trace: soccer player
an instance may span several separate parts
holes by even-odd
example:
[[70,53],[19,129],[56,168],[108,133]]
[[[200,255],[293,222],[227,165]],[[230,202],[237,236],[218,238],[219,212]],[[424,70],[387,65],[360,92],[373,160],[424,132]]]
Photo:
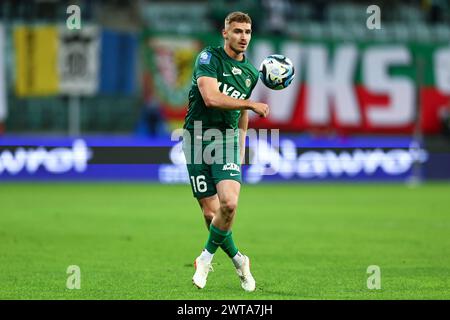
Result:
[[[267,104],[248,100],[258,80],[258,71],[248,60],[245,53],[251,38],[251,19],[247,14],[240,12],[232,12],[226,18],[222,34],[224,41],[224,46],[206,48],[197,56],[192,79],[192,87],[189,94],[189,106],[184,125],[185,133],[183,144],[192,191],[200,206],[209,232],[209,236],[204,249],[194,263],[196,270],[192,280],[195,286],[201,289],[205,287],[213,256],[220,246],[231,259],[241,282],[242,289],[254,292],[256,284],[250,270],[250,260],[238,250],[233,240],[231,231],[237,207],[241,183],[241,167],[245,154],[245,137],[248,125],[248,109],[263,117],[268,116],[269,108]],[[210,153],[215,159],[212,163],[203,157],[211,148],[215,151]],[[216,133],[220,131],[222,139],[215,134],[213,139],[206,133],[211,130]],[[197,124],[201,124],[200,136],[195,130]]]

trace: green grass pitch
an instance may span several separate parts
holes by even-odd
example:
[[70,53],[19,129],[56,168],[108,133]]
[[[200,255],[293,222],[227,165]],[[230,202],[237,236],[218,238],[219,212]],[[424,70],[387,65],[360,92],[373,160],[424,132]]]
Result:
[[[242,290],[232,264],[220,248],[214,259],[215,272],[210,274],[206,288],[200,291],[192,285],[193,261],[200,252],[207,238],[207,232],[198,206],[187,185],[170,186],[151,184],[28,184],[0,184],[0,299],[377,299],[450,299],[450,184],[427,184],[413,188],[400,184],[297,184],[243,185],[233,232],[238,248],[252,259],[252,272],[257,282],[257,291],[248,294]],[[367,289],[367,267],[375,264],[381,269],[381,290]],[[66,288],[68,265],[78,265],[81,271],[81,290]]]

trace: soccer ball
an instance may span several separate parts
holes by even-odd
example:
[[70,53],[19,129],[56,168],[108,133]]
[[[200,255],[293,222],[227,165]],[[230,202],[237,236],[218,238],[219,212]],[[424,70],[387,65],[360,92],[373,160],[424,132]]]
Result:
[[294,67],[290,59],[284,56],[279,54],[273,54],[264,59],[260,66],[259,71],[259,76],[262,81],[264,85],[271,89],[276,90],[280,90],[288,87],[294,78],[295,74]]

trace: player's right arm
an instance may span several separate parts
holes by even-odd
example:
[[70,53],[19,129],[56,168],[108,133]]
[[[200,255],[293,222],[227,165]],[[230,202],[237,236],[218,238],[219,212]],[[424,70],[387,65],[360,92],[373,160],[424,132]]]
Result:
[[267,104],[263,103],[256,102],[249,100],[238,99],[232,98],[226,95],[219,91],[219,86],[216,78],[204,76],[202,76],[197,79],[197,83],[199,90],[201,94],[206,107],[211,108],[216,108],[224,110],[250,110],[254,112],[263,117],[267,117],[269,113],[269,108]]

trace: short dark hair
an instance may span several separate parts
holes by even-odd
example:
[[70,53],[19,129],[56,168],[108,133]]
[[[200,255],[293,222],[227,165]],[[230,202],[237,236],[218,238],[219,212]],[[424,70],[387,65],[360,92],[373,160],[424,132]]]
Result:
[[235,12],[231,12],[230,15],[229,13],[225,19],[225,24],[224,22],[225,28],[233,22],[246,23],[252,24],[252,21],[249,15],[245,13],[237,11]]

